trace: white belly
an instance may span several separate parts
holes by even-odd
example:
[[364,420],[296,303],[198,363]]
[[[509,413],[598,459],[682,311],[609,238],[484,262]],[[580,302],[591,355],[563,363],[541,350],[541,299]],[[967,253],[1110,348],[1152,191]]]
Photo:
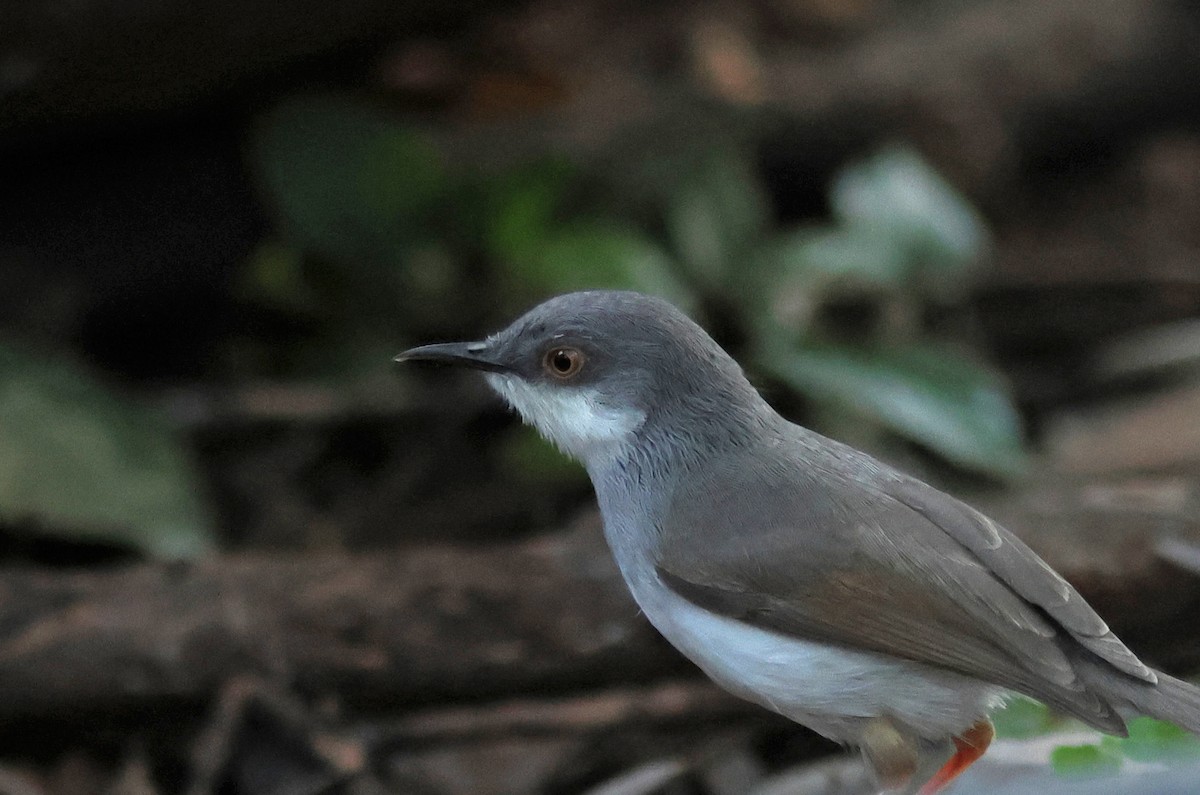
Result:
[[940,739],[962,732],[1003,699],[1003,689],[970,678],[916,663],[788,637],[706,611],[682,598],[655,578],[630,584],[636,599],[654,626],[674,645],[724,688],[803,724],[838,742],[856,743],[866,721],[884,714],[905,723],[926,739]]

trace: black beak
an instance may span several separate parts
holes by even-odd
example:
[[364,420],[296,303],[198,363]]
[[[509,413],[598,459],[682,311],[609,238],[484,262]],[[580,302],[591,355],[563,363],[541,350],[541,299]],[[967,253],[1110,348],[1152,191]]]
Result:
[[509,372],[510,368],[489,356],[490,346],[484,342],[469,342],[465,343],[440,343],[421,346],[406,351],[394,357],[394,362],[422,361],[437,362],[492,372]]

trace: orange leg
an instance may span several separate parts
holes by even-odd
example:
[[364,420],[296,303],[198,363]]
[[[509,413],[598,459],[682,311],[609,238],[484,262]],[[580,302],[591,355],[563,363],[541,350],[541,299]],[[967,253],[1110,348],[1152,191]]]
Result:
[[986,720],[982,720],[974,725],[960,736],[952,738],[957,751],[920,791],[918,795],[935,795],[951,782],[984,754],[994,737],[993,726]]

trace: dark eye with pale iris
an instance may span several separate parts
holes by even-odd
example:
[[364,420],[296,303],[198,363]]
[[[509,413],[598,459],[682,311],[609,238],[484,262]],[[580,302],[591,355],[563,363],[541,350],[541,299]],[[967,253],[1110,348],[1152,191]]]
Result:
[[551,375],[559,379],[571,378],[579,372],[584,362],[584,357],[581,351],[574,348],[560,347],[548,350],[543,361],[543,367]]

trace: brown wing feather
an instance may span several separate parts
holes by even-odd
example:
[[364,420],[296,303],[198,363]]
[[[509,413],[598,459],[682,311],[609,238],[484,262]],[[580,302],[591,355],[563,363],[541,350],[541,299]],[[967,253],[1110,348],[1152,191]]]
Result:
[[1075,589],[1019,539],[987,517],[961,502],[918,481],[907,478],[893,485],[889,492],[903,503],[924,516],[973,553],[999,578],[1021,597],[1044,610],[1080,644],[1122,672],[1151,683],[1158,681],[1155,672],[1145,665],[1111,631],[1108,626]]
[[1106,731],[1123,732],[1124,724],[1108,702],[1085,686],[1072,664],[1075,642],[1135,676],[1145,667],[1115,639],[1087,604],[1037,557],[1009,533],[952,498],[905,477],[846,447],[827,448],[836,458],[815,459],[809,450],[800,464],[784,450],[764,467],[760,456],[752,467],[731,459],[718,471],[692,478],[673,500],[670,525],[662,527],[657,570],[669,587],[707,609],[783,633],[896,656],[949,669],[1030,694]]

